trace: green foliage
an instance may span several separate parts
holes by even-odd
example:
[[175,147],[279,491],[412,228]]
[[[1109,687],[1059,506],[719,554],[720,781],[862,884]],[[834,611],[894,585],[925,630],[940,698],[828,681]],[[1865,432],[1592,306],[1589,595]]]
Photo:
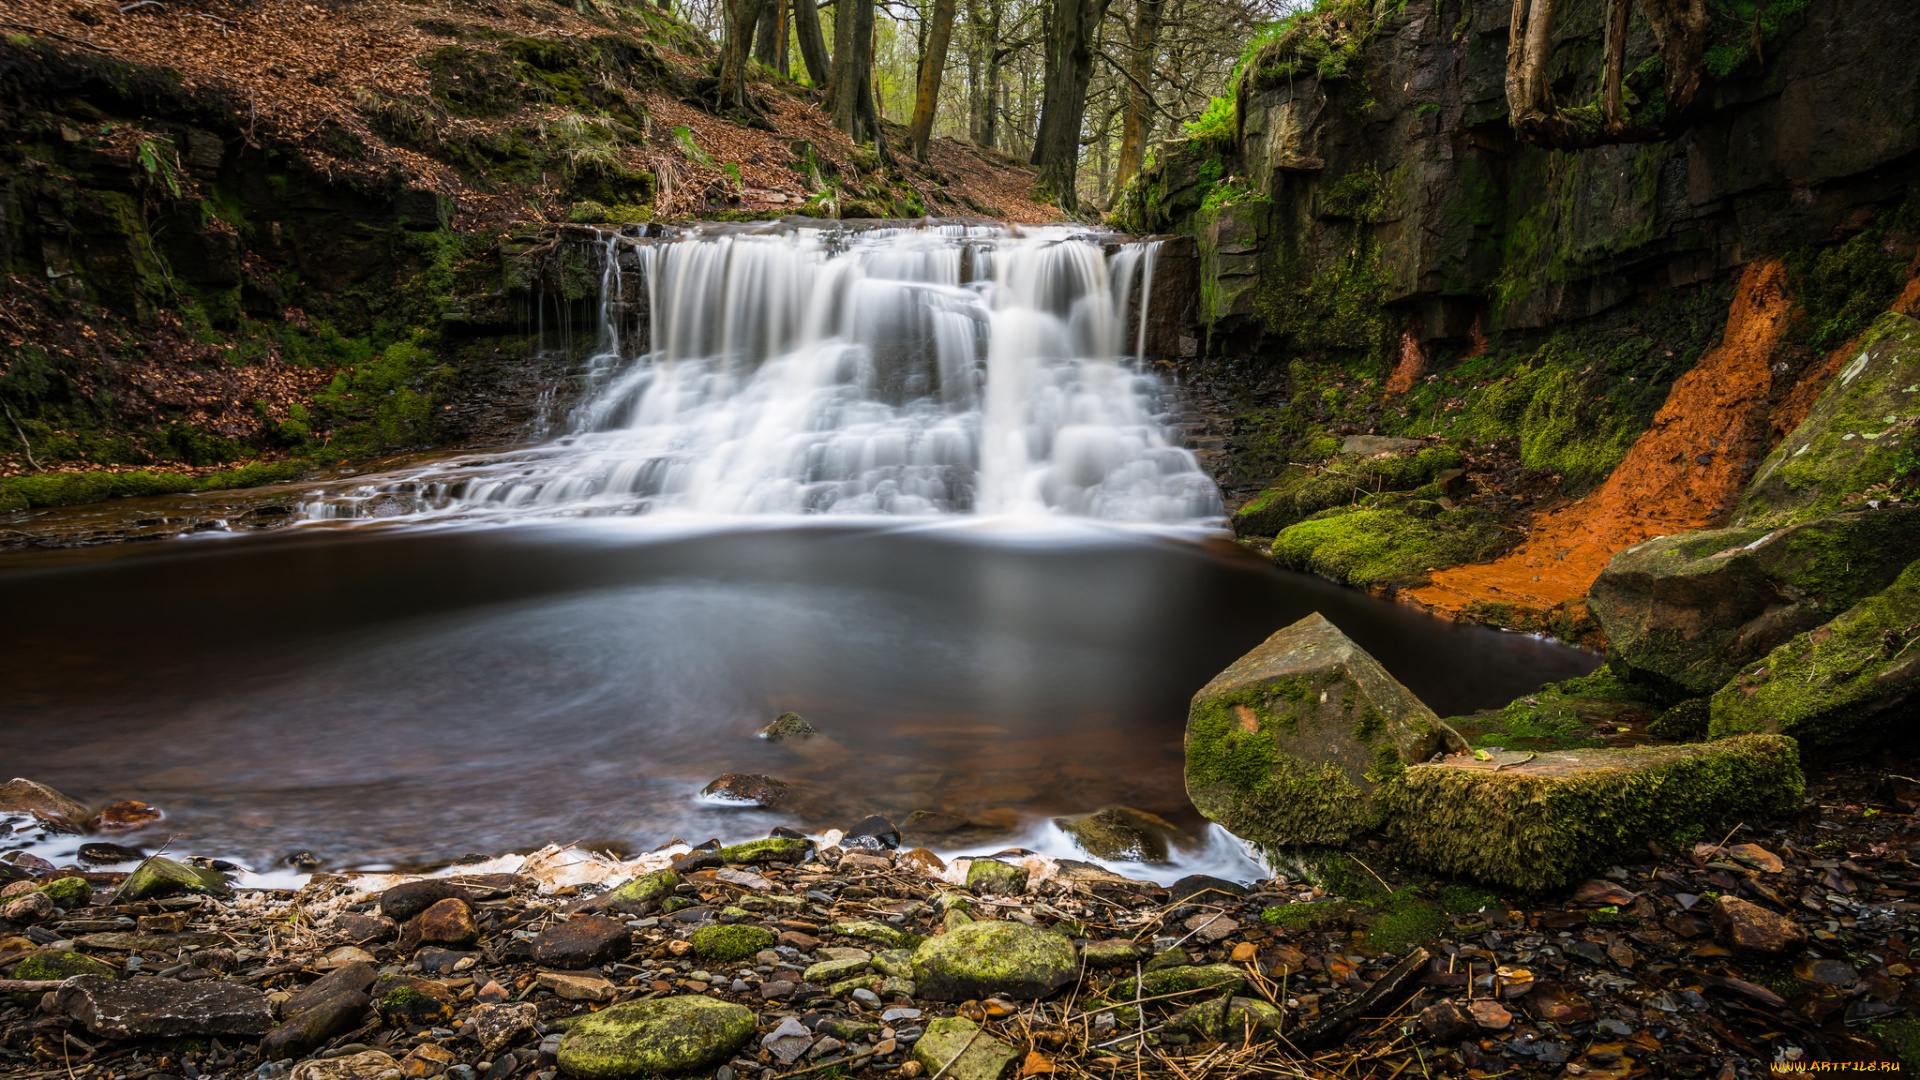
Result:
[[1403,953],[1415,946],[1434,941],[1444,934],[1447,928],[1447,920],[1441,905],[1421,898],[1417,889],[1401,888],[1388,897],[1379,905],[1365,934],[1366,944],[1371,948],[1390,954]]
[[1486,909],[1500,907],[1500,900],[1495,894],[1472,886],[1454,884],[1443,886],[1439,891],[1439,904],[1449,914],[1474,914]]
[[1233,80],[1240,93],[1254,92],[1310,72],[1328,80],[1348,78],[1365,47],[1371,42],[1379,18],[1399,12],[1406,0],[1317,0],[1310,6],[1268,26],[1252,40],[1237,63]]
[[[1338,457],[1323,469],[1288,468],[1277,483],[1245,504],[1235,515],[1234,528],[1241,535],[1270,536],[1321,511],[1340,506],[1366,504],[1382,493],[1411,493],[1432,482],[1441,472],[1461,467],[1465,460],[1455,448],[1434,445],[1411,454],[1370,457]],[[1324,436],[1312,440],[1308,453],[1329,443],[1337,451],[1340,441]]]
[[1212,144],[1230,144],[1238,137],[1238,112],[1235,98],[1230,96],[1212,97],[1207,108],[1199,117],[1183,125],[1183,132],[1189,139]]
[[315,413],[335,428],[332,449],[359,454],[431,442],[434,431],[432,392],[436,384],[451,373],[430,352],[414,341],[399,341],[379,354],[338,374],[327,387],[314,395]]
[[1906,280],[1907,260],[1887,243],[1891,235],[1911,235],[1920,216],[1920,204],[1911,201],[1840,245],[1797,250],[1784,257],[1794,298],[1807,317],[1803,333],[1807,344],[1819,351],[1831,351],[1858,336],[1898,295]]
[[145,171],[149,182],[165,187],[176,200],[181,196],[184,170],[180,162],[177,150],[170,137],[162,135],[145,135],[135,145],[135,161]]
[[1389,199],[1389,190],[1386,182],[1373,164],[1368,163],[1344,175],[1328,185],[1322,197],[1321,212],[1326,216],[1344,218],[1363,224],[1373,224],[1385,220]]
[[1339,509],[1327,511],[1286,529],[1275,537],[1272,550],[1276,563],[1360,588],[1394,587],[1422,579],[1427,571],[1476,561],[1495,553],[1503,543],[1499,529],[1464,509],[1425,518],[1397,509]]
[[1756,38],[1765,55],[1773,55],[1772,45],[1797,26],[1811,0],[1710,0],[1708,10],[1711,17],[1714,41],[1705,52],[1702,64],[1713,78],[1727,78],[1751,60],[1758,62],[1762,57],[1754,51]]
[[168,471],[44,473],[0,479],[0,506],[4,506],[10,494],[29,507],[52,507],[94,502],[114,498],[160,495],[256,486],[295,479],[312,465],[303,459],[279,462],[260,462],[199,477]]

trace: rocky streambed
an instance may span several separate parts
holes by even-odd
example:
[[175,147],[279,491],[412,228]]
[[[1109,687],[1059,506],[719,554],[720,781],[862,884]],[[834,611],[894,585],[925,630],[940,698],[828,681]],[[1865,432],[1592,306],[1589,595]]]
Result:
[[[0,1069],[15,1075],[93,1080],[217,1076],[329,1080],[696,1076],[748,1080],[810,1075],[980,1080],[1051,1075],[1486,1076],[1756,1076],[1791,1062],[1920,1060],[1910,946],[1920,880],[1911,863],[1920,786],[1876,768],[1844,767],[1813,777],[1798,813],[1676,851],[1651,844],[1569,888],[1514,896],[1423,877],[1370,850],[1279,859],[1263,881],[1187,877],[1169,887],[1018,849],[948,863],[927,849],[900,850],[900,832],[880,817],[812,838],[779,828],[772,837],[671,847],[629,859],[558,847],[449,867],[430,875],[315,874],[296,889],[248,888],[216,862],[156,854],[122,874],[0,860]],[[19,780],[6,787],[15,835],[74,828],[71,799]]]

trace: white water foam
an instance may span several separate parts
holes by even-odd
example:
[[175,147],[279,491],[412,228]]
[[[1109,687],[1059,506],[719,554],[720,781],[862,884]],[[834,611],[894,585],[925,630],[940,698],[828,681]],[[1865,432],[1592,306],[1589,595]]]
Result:
[[[585,373],[591,392],[572,417],[568,433],[537,448],[457,459],[323,493],[305,505],[308,519],[675,513],[728,516],[778,514],[1069,516],[1119,523],[1166,525],[1216,521],[1223,512],[1218,490],[1170,433],[1165,389],[1142,361],[1157,244],[1059,228],[1027,229],[933,224],[847,232],[835,226],[753,230],[695,227],[665,239],[606,233],[597,347]],[[645,349],[628,332],[628,273],[638,273],[650,315]]]

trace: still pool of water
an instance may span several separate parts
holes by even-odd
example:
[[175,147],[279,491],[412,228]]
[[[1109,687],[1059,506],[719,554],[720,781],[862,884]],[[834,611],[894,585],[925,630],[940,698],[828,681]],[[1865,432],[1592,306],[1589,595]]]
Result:
[[[977,823],[935,848],[1033,839],[1049,816],[1127,803],[1201,831],[1181,785],[1181,740],[1187,699],[1216,672],[1276,629],[1318,609],[1444,716],[1499,704],[1546,681],[1591,670],[1596,658],[1533,638],[1456,625],[1276,568],[1224,542],[1085,524],[728,522],[722,525],[642,518],[485,528],[331,532],[193,541],[0,561],[2,767],[95,803],[139,797],[169,814],[137,840],[269,867],[307,849],[334,867],[420,864],[570,840],[640,851],[677,839],[748,839],[779,823],[819,831],[874,813],[946,810]],[[771,773],[795,785],[793,803],[775,811],[711,806],[696,797],[704,783],[727,771]],[[808,760],[752,735],[785,709],[797,710],[847,751]]]

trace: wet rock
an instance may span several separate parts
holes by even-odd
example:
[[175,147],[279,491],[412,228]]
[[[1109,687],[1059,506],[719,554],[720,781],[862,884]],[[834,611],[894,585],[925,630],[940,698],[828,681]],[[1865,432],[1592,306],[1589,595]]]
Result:
[[632,932],[623,922],[601,916],[586,915],[575,917],[541,932],[532,942],[532,958],[540,964],[560,969],[580,969],[604,964],[623,958],[631,951]]
[[467,887],[444,880],[430,879],[405,883],[392,887],[381,894],[379,905],[381,914],[397,923],[404,924],[440,901],[452,898],[467,900],[476,899]]
[[885,817],[875,815],[867,817],[847,830],[840,845],[851,852],[854,848],[892,851],[899,847],[901,839],[899,830]]
[[1314,614],[1278,632],[1219,674],[1193,698],[1187,725],[1186,780],[1190,798],[1203,814],[1245,839],[1268,845],[1340,845],[1378,827],[1385,813],[1379,790],[1407,765],[1425,761],[1441,750],[1467,750],[1467,743],[1322,615]]
[[927,1024],[923,1035],[914,1045],[911,1058],[931,1076],[938,1074],[957,1080],[998,1080],[1020,1056],[1013,1047],[981,1029],[970,1020],[954,1017],[935,1020]]
[[810,1049],[814,1041],[814,1036],[797,1018],[788,1016],[761,1040],[763,1049],[785,1064],[791,1064]]
[[1511,1012],[1496,1001],[1481,999],[1471,1003],[1468,1010],[1478,1028],[1489,1030],[1503,1030],[1511,1026],[1512,1018]]
[[301,1062],[287,1075],[287,1080],[400,1080],[399,1063],[387,1053],[375,1049],[326,1059],[317,1059]]
[[87,823],[94,831],[119,831],[137,829],[161,820],[165,815],[159,810],[139,800],[126,800],[106,806]]
[[1503,752],[1483,761],[1468,753],[1408,768],[1389,791],[1386,836],[1392,848],[1407,859],[1443,873],[1527,891],[1561,888],[1595,867],[1645,849],[1645,843],[1668,837],[1675,821],[1760,819],[1798,807],[1803,783],[1794,741],[1776,736],[1747,736],[1706,744],[1529,753]]
[[329,998],[348,990],[365,994],[371,990],[377,978],[377,971],[371,963],[353,963],[338,968],[288,998],[281,1006],[282,1016],[289,1016],[313,1007]]
[[14,978],[22,980],[50,981],[85,975],[113,979],[119,972],[110,965],[80,953],[65,950],[41,949],[20,960],[13,973]]
[[966,883],[968,890],[981,896],[1005,896],[1018,895],[1025,892],[1030,875],[1026,868],[988,859],[975,859],[969,865]]
[[1221,903],[1244,897],[1248,891],[1245,887],[1230,881],[1206,875],[1189,875],[1176,881],[1168,890],[1170,902],[1182,902],[1198,897],[1202,902]]
[[50,995],[47,1011],[64,1013],[81,1022],[95,1036],[120,1039],[226,1035],[260,1036],[272,1027],[271,1004],[258,989],[237,983],[215,980],[192,982],[146,977],[118,981],[95,974],[75,977]]
[[386,1023],[397,1026],[427,1027],[440,1026],[451,1020],[455,1004],[451,993],[437,982],[400,975],[385,975],[375,985],[372,995],[374,1007]]
[[600,899],[608,908],[633,907],[658,900],[670,894],[682,880],[678,873],[670,869],[662,869],[628,881],[602,895]]
[[[1913,702],[1920,693],[1920,647],[1909,647],[1920,641],[1920,562],[1917,558],[1885,589],[1862,600],[1828,623],[1795,636],[1737,674],[1713,695],[1710,734],[1717,738],[1756,730],[1793,736],[1811,753],[1854,757],[1893,740],[1910,738]],[[1920,515],[1908,524],[1920,531]]]
[[39,813],[77,825],[88,821],[89,813],[85,806],[52,788],[24,778],[15,778],[0,786],[0,813]]
[[472,1010],[461,1030],[463,1034],[479,1043],[484,1057],[491,1057],[524,1037],[533,1033],[538,1019],[538,1007],[531,1002],[481,1004]]
[[1014,921],[973,922],[926,940],[913,952],[913,977],[922,998],[953,1001],[984,998],[997,994],[1026,999],[1042,997],[1073,980],[1077,967],[1074,945],[1067,938]]
[[232,890],[226,875],[210,869],[202,869],[159,856],[149,858],[129,874],[121,889],[120,895],[123,902],[137,902],[185,893],[226,897]]
[[791,800],[792,788],[784,782],[766,775],[728,773],[718,777],[700,791],[702,796],[719,802],[746,807],[777,808]]
[[561,1039],[557,1053],[560,1069],[582,1080],[616,1080],[636,1076],[672,1075],[710,1068],[736,1053],[752,1036],[755,1025],[753,1013],[744,1007],[697,996],[678,996],[613,1006],[576,1022]]
[[583,972],[542,971],[536,975],[536,984],[552,991],[559,998],[572,1001],[605,1002],[612,1001],[618,994],[613,983],[598,973]]
[[1750,525],[1657,538],[1618,552],[1592,586],[1587,603],[1607,635],[1611,654],[1638,681],[1662,687],[1675,696],[1712,695],[1737,674],[1762,664],[1769,653],[1889,586],[1920,554],[1920,507],[1889,507],[1849,512],[1780,527]]
[[358,964],[337,970],[301,991],[282,1005],[283,1022],[261,1041],[261,1057],[267,1061],[302,1056],[336,1036],[359,1026],[371,1003],[369,992],[376,976],[372,965]]
[[59,911],[51,898],[43,892],[36,891],[21,896],[0,906],[0,918],[15,924],[26,925],[53,919]]
[[1166,1027],[1173,1032],[1194,1035],[1213,1041],[1226,1041],[1238,1046],[1249,1040],[1257,1041],[1277,1035],[1282,1025],[1282,1018],[1278,1009],[1263,1001],[1240,997],[1223,996],[1217,999],[1187,1008],[1169,1020]]
[[1456,1043],[1478,1029],[1477,1020],[1465,1009],[1453,1002],[1441,1002],[1425,1008],[1419,1015],[1416,1022],[1421,1031],[1437,1043]]
[[[1140,996],[1152,996],[1208,988],[1220,988],[1223,992],[1238,991],[1246,986],[1246,972],[1229,964],[1181,965],[1146,971],[1141,979]],[[1132,992],[1133,980],[1121,984]]]
[[742,864],[799,864],[810,854],[814,846],[810,840],[775,837],[722,848],[716,853],[723,862]]
[[907,833],[915,835],[942,835],[958,831],[966,827],[969,823],[965,817],[941,811],[915,810],[905,819],[904,826]]
[[1807,933],[1793,920],[1752,903],[1733,896],[1722,896],[1712,912],[1714,922],[1727,944],[1738,952],[1759,956],[1781,956],[1797,952],[1807,944]]
[[139,849],[111,843],[100,842],[82,845],[79,851],[79,858],[86,863],[111,864],[143,859],[144,855]]
[[1054,818],[1054,824],[1068,834],[1080,848],[1096,858],[1160,864],[1168,861],[1170,845],[1190,846],[1191,840],[1173,825],[1156,815],[1116,805],[1079,818]]
[[392,920],[381,916],[346,913],[335,915],[328,928],[335,939],[360,944],[383,942],[398,936],[399,928]]
[[479,931],[470,906],[464,899],[449,898],[437,902],[410,921],[401,934],[397,946],[403,954],[411,954],[425,945],[464,947],[478,940]]
[[777,743],[798,739],[803,740],[819,733],[812,725],[796,713],[788,711],[782,713],[756,734],[758,738]]

